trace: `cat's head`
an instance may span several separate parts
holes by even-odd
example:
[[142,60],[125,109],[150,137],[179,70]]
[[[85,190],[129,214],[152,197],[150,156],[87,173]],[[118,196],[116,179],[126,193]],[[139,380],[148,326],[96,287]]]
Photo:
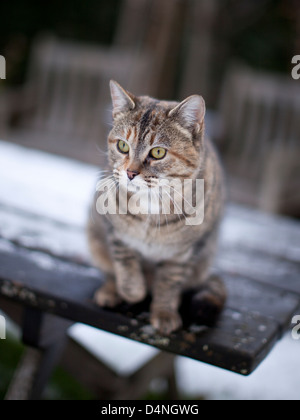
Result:
[[192,96],[180,103],[163,101],[159,101],[149,97],[136,97],[122,88],[118,83],[111,81],[110,86],[113,105],[113,114],[114,122],[113,127],[108,137],[109,162],[120,184],[125,186],[133,192],[136,188],[145,189],[155,186],[156,180],[191,179],[198,172],[201,160],[204,131],[205,103],[202,97],[197,95]]

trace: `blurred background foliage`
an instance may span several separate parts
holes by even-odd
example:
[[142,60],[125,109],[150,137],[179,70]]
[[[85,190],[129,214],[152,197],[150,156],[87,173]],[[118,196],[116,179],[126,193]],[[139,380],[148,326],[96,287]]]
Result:
[[[95,397],[90,393],[72,377],[60,367],[59,367],[54,370],[43,399],[50,400],[89,400]],[[8,387],[14,375],[16,369],[25,349],[25,347],[13,334],[9,333],[6,340],[1,342],[0,385],[0,400],[3,400],[7,392]]]

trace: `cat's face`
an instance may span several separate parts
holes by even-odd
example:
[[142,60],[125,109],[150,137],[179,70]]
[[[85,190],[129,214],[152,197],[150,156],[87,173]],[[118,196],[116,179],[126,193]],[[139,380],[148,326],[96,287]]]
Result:
[[196,95],[189,98],[181,103],[158,101],[148,97],[134,97],[115,82],[111,82],[111,90],[113,105],[114,124],[108,138],[109,161],[115,177],[122,186],[126,186],[129,191],[144,190],[155,187],[159,181],[177,179],[190,179],[198,171],[201,159],[202,145],[204,130],[205,102],[201,97]]

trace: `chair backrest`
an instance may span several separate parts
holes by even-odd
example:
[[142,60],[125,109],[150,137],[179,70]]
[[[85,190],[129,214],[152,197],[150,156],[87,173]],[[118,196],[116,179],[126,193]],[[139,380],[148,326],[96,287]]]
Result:
[[105,148],[107,134],[111,123],[111,102],[109,92],[109,79],[115,79],[127,86],[133,71],[141,73],[146,70],[148,57],[144,54],[140,54],[138,66],[133,61],[133,52],[129,50],[120,50],[116,48],[101,48],[94,46],[58,40],[52,37],[44,37],[37,40],[33,48],[29,68],[27,85],[25,90],[27,107],[30,112],[26,113],[21,121],[22,128],[27,130],[32,137],[39,137],[37,146],[55,153],[74,157],[95,163],[93,151],[98,147]]
[[283,142],[287,148],[300,140],[300,86],[291,79],[285,77],[256,72],[249,69],[237,67],[229,72],[222,95],[221,104],[221,131],[218,136],[221,141],[225,156],[236,158],[239,167],[252,167],[255,163],[255,168],[261,169],[271,149]]
[[[286,151],[286,155],[282,155],[283,165],[289,165],[290,151],[299,150],[300,130],[300,86],[291,78],[253,71],[244,67],[236,66],[230,70],[226,79],[222,95],[220,109],[221,124],[217,139],[230,176],[245,180],[244,184],[252,185],[252,190],[257,200],[260,183],[265,184],[266,168],[271,156],[278,156],[277,150]],[[273,178],[274,183],[278,182]]]
[[270,212],[278,213],[300,218],[300,145],[299,143],[287,148],[283,145],[274,148],[271,152],[267,162],[264,176],[261,184],[259,198],[259,206],[262,210]]
[[134,93],[163,97],[169,97],[175,77],[175,67],[170,59],[174,45],[174,35],[177,23],[180,19],[180,10],[184,0],[164,0],[124,0],[113,45],[108,48],[58,40],[52,37],[44,37],[37,40],[33,48],[31,62],[28,76],[27,99],[31,113],[27,112],[21,123],[32,133],[37,133],[39,138],[37,147],[60,154],[69,155],[94,163],[94,155],[91,150],[96,150],[96,144],[105,150],[107,133],[111,122],[111,104],[108,85],[110,79],[116,80]]
[[67,137],[80,138],[84,136],[86,140],[98,135],[101,130],[103,106],[107,106],[106,102],[108,95],[106,94],[109,78],[115,76],[121,78],[121,74],[117,73],[121,65],[126,73],[130,68],[130,56],[125,54],[112,54],[110,50],[106,50],[81,44],[59,41],[54,38],[43,38],[36,42],[34,47],[29,71],[27,91],[30,96],[29,100],[34,103],[34,112],[29,122],[32,128],[51,133],[60,133]]
[[108,84],[110,79],[114,79],[136,94],[163,95],[162,85],[167,95],[168,84],[172,78],[172,70],[166,72],[167,51],[172,43],[174,26],[179,18],[178,8],[182,1],[167,0],[162,3],[157,0],[124,0],[116,35],[113,46],[106,48],[59,40],[53,37],[42,37],[36,40],[32,50],[28,76],[26,104],[28,111],[21,120],[21,126],[27,130],[31,138],[37,137],[36,146],[45,150],[95,163],[93,150],[99,145],[101,149],[105,149],[107,133],[111,122],[111,103]]

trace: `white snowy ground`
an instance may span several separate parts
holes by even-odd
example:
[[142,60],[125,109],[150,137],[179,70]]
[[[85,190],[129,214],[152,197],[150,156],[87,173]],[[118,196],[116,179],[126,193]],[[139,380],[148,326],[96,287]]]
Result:
[[[33,151],[0,141],[0,201],[15,207],[39,214],[47,215],[58,220],[77,225],[83,226],[86,220],[89,203],[95,187],[96,179],[99,168],[76,162],[63,158],[49,155],[38,151]],[[271,354],[252,376],[245,378],[229,372],[181,357],[177,357],[177,367],[178,385],[184,395],[196,397],[202,395],[209,399],[294,400],[300,400],[300,341],[294,341],[290,336],[286,336],[275,348]],[[71,335],[90,349],[90,351],[109,364],[119,373],[127,374],[134,371],[155,354],[156,350],[148,346],[130,341],[77,323],[70,331]]]

